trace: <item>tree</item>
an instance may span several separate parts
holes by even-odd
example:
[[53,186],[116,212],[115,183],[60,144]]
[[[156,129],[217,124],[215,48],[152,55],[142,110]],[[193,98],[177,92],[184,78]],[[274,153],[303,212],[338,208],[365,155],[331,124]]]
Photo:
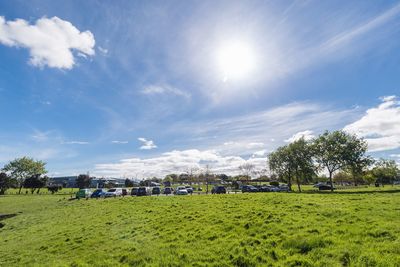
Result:
[[333,180],[337,183],[343,184],[344,183],[350,183],[348,182],[352,181],[352,175],[347,172],[342,170],[342,171],[337,172],[333,177]]
[[31,192],[32,195],[36,189],[38,194],[41,188],[45,187],[48,181],[48,177],[46,176],[42,176],[35,174],[37,175],[32,175],[32,176],[25,179],[24,182],[24,187],[26,188],[30,188]]
[[396,179],[396,178],[400,176],[400,171],[395,161],[393,160],[389,160],[381,159],[376,162],[375,166],[372,170],[372,173],[378,183],[383,184],[393,184],[393,183]]
[[63,187],[60,185],[56,185],[57,184],[53,185],[50,185],[47,187],[48,191],[49,191],[53,194],[59,191],[60,189],[61,191]]
[[91,182],[91,177],[90,179],[89,175],[85,174],[81,174],[77,177],[76,182],[76,183],[79,189],[86,188],[88,188],[89,187]]
[[246,176],[251,177],[254,173],[255,165],[248,162],[245,163],[239,166],[240,171],[242,172],[244,176]]
[[362,181],[363,174],[367,171],[368,167],[374,162],[371,157],[365,155],[367,151],[368,147],[367,143],[364,139],[358,138],[354,135],[349,135],[348,138],[349,139],[348,146],[349,153],[346,154],[346,167],[351,175],[355,186],[357,186],[358,182]]
[[11,161],[3,167],[2,171],[9,173],[11,178],[16,180],[17,184],[19,187],[19,193],[20,195],[25,179],[34,175],[42,175],[47,173],[47,170],[45,168],[46,163],[42,161],[37,161],[32,158],[26,157],[21,157],[23,158],[18,158]]
[[302,138],[288,145],[287,149],[288,149],[289,156],[288,158],[291,162],[289,163],[294,171],[294,175],[296,179],[296,184],[297,182],[299,192],[301,192],[301,183],[310,182],[315,174],[316,168],[313,161],[313,155],[312,151],[311,146],[304,138]]
[[291,158],[291,154],[287,146],[283,146],[278,148],[275,152],[273,152],[268,155],[268,161],[270,170],[277,174],[281,179],[285,179],[287,181],[289,189],[291,190],[292,180],[295,171],[292,162]]
[[12,181],[11,179],[6,173],[2,172],[0,174],[0,195],[4,195],[7,190],[11,187],[12,187]]
[[133,187],[134,185],[133,181],[128,178],[126,178],[125,181],[125,187]]
[[314,140],[313,151],[317,162],[329,172],[329,180],[331,184],[331,191],[333,191],[333,180],[332,182],[333,173],[348,166],[357,165],[359,160],[364,157],[365,149],[364,151],[365,146],[364,141],[357,138],[356,136],[348,134],[343,131],[339,131],[329,132],[327,131]]

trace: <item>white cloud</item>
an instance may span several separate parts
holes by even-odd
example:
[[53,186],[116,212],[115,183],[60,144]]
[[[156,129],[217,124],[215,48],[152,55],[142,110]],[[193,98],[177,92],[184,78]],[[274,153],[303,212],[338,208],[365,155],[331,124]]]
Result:
[[285,140],[285,142],[291,143],[296,141],[302,138],[304,138],[304,140],[308,141],[314,138],[313,131],[309,130],[305,130],[305,131],[298,132],[296,133],[291,137]]
[[62,144],[73,144],[71,145],[75,144],[80,145],[85,145],[89,144],[89,142],[83,141],[65,141],[67,142],[62,142]]
[[261,151],[257,151],[253,153],[252,157],[254,158],[258,157],[262,157],[266,155],[267,151],[265,150],[259,150]]
[[34,130],[34,132],[31,136],[32,139],[38,142],[43,142],[48,141],[49,137],[49,136],[51,133],[51,131],[49,131],[43,132],[38,130]]
[[180,151],[176,150],[162,154],[158,157],[150,158],[147,159],[137,158],[124,159],[117,163],[105,164],[97,164],[95,168],[96,175],[103,176],[120,176],[125,175],[136,176],[140,178],[154,176],[163,177],[167,174],[174,173],[182,173],[191,168],[203,169],[208,164],[212,172],[217,174],[222,173],[230,175],[235,175],[240,173],[239,166],[247,162],[255,165],[258,170],[266,167],[266,158],[251,158],[247,160],[237,156],[223,156],[213,150],[208,150],[202,151],[194,149]]
[[56,17],[38,19],[35,24],[31,24],[27,21],[22,19],[17,19],[13,21],[6,21],[4,17],[0,16],[0,43],[13,47],[23,47],[29,49],[31,57],[29,61],[33,66],[48,66],[53,68],[70,69],[74,66],[75,62],[73,51],[77,52],[77,54],[85,57],[95,55],[94,49],[95,41],[93,34],[89,31],[80,32],[76,27],[69,22]]
[[157,148],[157,147],[152,140],[148,140],[145,138],[141,137],[137,139],[141,142],[142,142],[142,146],[139,148],[142,150],[150,150],[156,148]]
[[190,99],[191,95],[190,93],[184,91],[174,87],[167,85],[148,85],[140,92],[147,95],[164,94],[170,94],[180,96],[185,98]]
[[369,145],[369,152],[389,150],[400,148],[400,102],[398,101],[396,96],[387,96],[381,98],[382,103],[377,107],[368,109],[363,117],[351,124],[347,125],[344,129],[346,131],[365,138]]
[[115,141],[111,141],[111,143],[116,144],[127,144],[128,142],[129,141],[125,141],[113,140]]
[[104,48],[100,46],[97,47],[100,52],[104,55],[107,55],[108,53],[108,49]]

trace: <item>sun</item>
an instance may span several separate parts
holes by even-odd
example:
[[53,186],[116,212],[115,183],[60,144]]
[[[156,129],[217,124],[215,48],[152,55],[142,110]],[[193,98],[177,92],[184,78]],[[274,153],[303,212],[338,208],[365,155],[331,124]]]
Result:
[[255,67],[255,61],[254,52],[250,45],[244,42],[235,41],[222,45],[217,52],[217,62],[218,68],[222,75],[222,80],[225,82],[229,80],[242,80],[249,77],[251,73]]

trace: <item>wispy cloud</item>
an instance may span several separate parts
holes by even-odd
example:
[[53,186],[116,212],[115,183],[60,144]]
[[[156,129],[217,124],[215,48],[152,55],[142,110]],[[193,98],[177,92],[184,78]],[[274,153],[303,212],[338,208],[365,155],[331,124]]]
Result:
[[65,141],[61,143],[63,144],[72,145],[76,144],[77,145],[86,145],[91,143],[84,141]]
[[387,10],[381,14],[369,20],[362,23],[358,26],[350,29],[339,34],[333,37],[327,41],[321,46],[323,50],[330,51],[336,50],[340,47],[345,45],[357,38],[374,30],[388,22],[400,13],[400,4],[398,4]]
[[327,129],[339,129],[348,124],[356,120],[362,112],[359,108],[339,109],[320,104],[308,102],[298,102],[268,109],[264,111],[252,113],[242,116],[238,116],[198,122],[178,122],[172,126],[172,129],[176,129],[189,135],[193,138],[193,143],[206,146],[204,149],[214,148],[224,154],[224,152],[233,154],[245,151],[250,154],[255,151],[249,149],[249,143],[265,143],[264,147],[258,147],[258,151],[261,148],[270,150],[283,143],[297,133],[306,131],[307,130],[316,133],[320,133]]
[[158,95],[167,94],[179,96],[183,97],[187,99],[190,99],[191,95],[190,93],[168,85],[149,85],[145,87],[144,87],[142,91],[141,92],[142,94],[151,95]]
[[142,146],[139,148],[142,150],[149,150],[157,148],[157,147],[152,140],[148,140],[145,138],[141,137],[137,139],[142,143]]
[[0,16],[0,43],[13,47],[23,47],[28,48],[31,56],[29,62],[34,66],[45,66],[64,69],[70,69],[74,66],[75,62],[73,51],[76,51],[78,55],[87,56],[91,56],[95,54],[94,49],[95,41],[93,35],[90,31],[81,32],[73,25],[69,21],[63,20],[57,17],[48,18],[44,17],[36,21],[36,24],[30,25],[28,21],[21,19],[17,19],[13,21],[6,21],[4,17]]
[[113,144],[127,144],[130,142],[126,141],[124,141],[114,140],[110,142]]

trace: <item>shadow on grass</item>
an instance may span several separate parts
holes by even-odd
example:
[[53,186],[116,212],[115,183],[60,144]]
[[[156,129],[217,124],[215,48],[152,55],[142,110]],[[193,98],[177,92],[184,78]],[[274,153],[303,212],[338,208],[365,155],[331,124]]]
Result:
[[344,194],[342,195],[351,194],[377,194],[375,193],[381,194],[385,194],[400,193],[400,189],[394,189],[390,190],[390,189],[388,190],[379,190],[373,191],[375,190],[351,191],[344,191],[336,190],[332,192],[330,191],[304,191],[301,193],[312,194]]

